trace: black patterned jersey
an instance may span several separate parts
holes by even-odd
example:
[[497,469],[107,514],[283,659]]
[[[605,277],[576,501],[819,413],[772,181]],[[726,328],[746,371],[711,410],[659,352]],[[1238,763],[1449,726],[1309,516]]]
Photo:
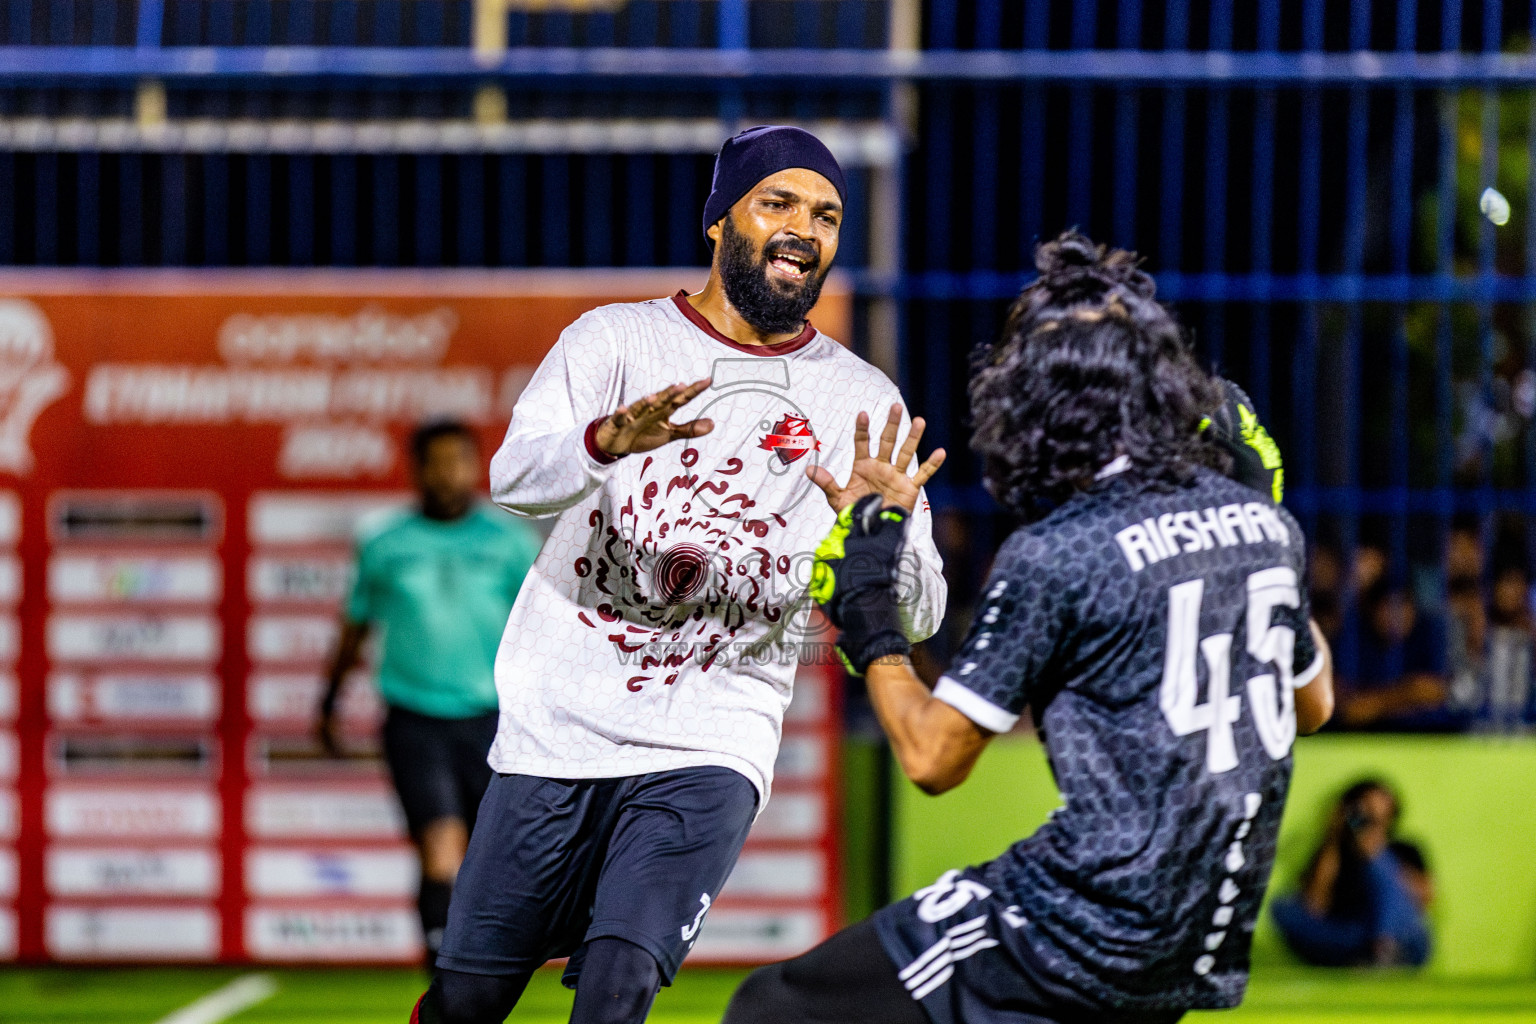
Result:
[[1246,985],[1250,940],[1269,875],[1289,780],[1296,725],[1293,690],[1309,683],[1323,666],[1308,626],[1302,533],[1288,513],[1223,476],[1201,470],[1188,485],[1168,490],[1143,486],[1128,473],[1108,477],[1038,522],[1017,530],[1001,549],[969,636],[934,694],[989,730],[1007,731],[1027,706],[1039,728],[1064,803],[1043,827],[989,864],[965,873],[1005,906],[999,941],[1025,944],[1032,964],[1094,1005],[1166,1009],[1236,1006]]

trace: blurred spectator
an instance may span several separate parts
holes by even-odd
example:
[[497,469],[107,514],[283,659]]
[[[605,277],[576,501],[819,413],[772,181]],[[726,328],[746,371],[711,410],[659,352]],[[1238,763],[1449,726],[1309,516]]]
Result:
[[1352,585],[1354,594],[1368,594],[1378,590],[1386,577],[1389,564],[1388,556],[1385,550],[1373,544],[1363,544],[1355,550]]
[[1458,522],[1452,529],[1448,539],[1445,559],[1447,656],[1450,702],[1455,708],[1471,712],[1480,702],[1487,627],[1487,616],[1482,594],[1483,554],[1481,538],[1476,523]]
[[1343,685],[1339,721],[1345,728],[1420,731],[1444,731],[1458,724],[1448,705],[1448,688],[1445,676],[1445,640],[1434,619],[1420,613],[1408,593],[1377,578],[1375,585],[1361,594],[1357,619],[1354,669]]
[[1367,778],[1346,790],[1332,810],[1325,839],[1301,876],[1298,892],[1275,901],[1271,911],[1285,941],[1301,960],[1320,966],[1422,966],[1431,949],[1425,913],[1433,898],[1433,883],[1421,851],[1414,845],[1394,840],[1401,807],[1395,793],[1382,781]]
[[1335,548],[1328,546],[1318,546],[1313,549],[1310,556],[1308,572],[1309,596],[1313,617],[1331,643],[1336,643],[1343,625],[1344,610],[1343,591],[1345,572],[1342,558]]
[[1524,732],[1536,718],[1536,694],[1532,694],[1533,636],[1536,632],[1531,609],[1531,580],[1525,544],[1526,527],[1522,518],[1499,523],[1492,561],[1493,569],[1485,594],[1482,534],[1476,522],[1456,522],[1448,539],[1445,564],[1447,623],[1446,648],[1450,707],[1477,731],[1501,733]]
[[1522,731],[1530,719],[1532,682],[1531,676],[1533,629],[1530,605],[1530,580],[1524,564],[1507,564],[1496,572],[1490,592],[1485,682],[1473,712],[1480,730],[1506,733]]

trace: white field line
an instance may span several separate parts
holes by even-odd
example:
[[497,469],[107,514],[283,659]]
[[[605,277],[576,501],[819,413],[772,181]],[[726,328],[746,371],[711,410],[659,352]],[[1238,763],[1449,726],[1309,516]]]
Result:
[[278,986],[269,974],[249,974],[238,978],[161,1019],[155,1024],[218,1024],[246,1009],[266,1000],[276,993]]

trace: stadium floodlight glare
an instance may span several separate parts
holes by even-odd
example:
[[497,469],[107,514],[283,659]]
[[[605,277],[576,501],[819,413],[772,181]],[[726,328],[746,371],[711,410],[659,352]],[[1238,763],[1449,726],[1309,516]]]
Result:
[[1481,195],[1479,202],[1479,210],[1492,224],[1498,227],[1504,226],[1509,222],[1511,215],[1511,207],[1507,198],[1499,190],[1489,186]]

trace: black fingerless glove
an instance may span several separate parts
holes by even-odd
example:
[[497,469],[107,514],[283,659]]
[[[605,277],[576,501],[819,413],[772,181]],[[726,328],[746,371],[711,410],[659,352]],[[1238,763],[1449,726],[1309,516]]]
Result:
[[816,549],[810,592],[839,631],[836,643],[839,654],[853,675],[863,675],[873,660],[892,654],[909,655],[911,646],[900,625],[894,579],[903,543],[908,512],[898,507],[884,507],[880,495],[868,495],[842,510],[831,532]]

